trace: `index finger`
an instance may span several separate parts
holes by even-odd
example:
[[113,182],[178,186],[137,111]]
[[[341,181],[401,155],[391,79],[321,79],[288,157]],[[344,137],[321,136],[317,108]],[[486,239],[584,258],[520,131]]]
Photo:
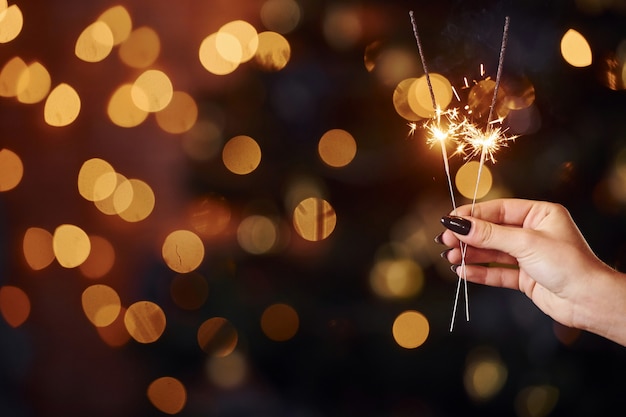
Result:
[[545,202],[521,199],[495,199],[475,204],[472,211],[472,205],[469,204],[458,207],[453,213],[458,216],[469,216],[481,219],[492,223],[516,226],[523,226],[531,211],[547,207],[543,206],[550,204]]

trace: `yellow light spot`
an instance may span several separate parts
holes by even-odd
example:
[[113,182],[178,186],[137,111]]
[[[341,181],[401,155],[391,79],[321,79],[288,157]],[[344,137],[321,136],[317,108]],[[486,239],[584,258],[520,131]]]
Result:
[[475,161],[470,161],[459,168],[455,177],[455,184],[460,194],[467,198],[473,199],[476,190],[476,199],[483,198],[491,189],[493,181],[491,172],[487,166],[483,165],[478,186],[477,188],[476,185],[479,167],[479,162]]
[[222,388],[229,389],[236,388],[244,383],[248,372],[248,366],[245,357],[237,351],[235,351],[225,357],[220,357],[214,356],[209,359],[207,366],[207,372],[209,380],[215,385]]
[[52,245],[54,253],[60,265],[66,268],[75,268],[84,262],[89,255],[91,248],[89,237],[82,229],[74,225],[68,224],[64,224],[54,229]]
[[281,34],[286,34],[292,32],[299,24],[301,20],[301,9],[297,2],[293,0],[267,0],[262,7],[260,13],[261,20],[266,28]]
[[41,102],[48,94],[51,87],[51,77],[47,69],[40,62],[33,62],[20,75],[17,82],[17,98],[19,102],[26,104],[31,104]]
[[163,110],[171,101],[173,94],[173,87],[169,78],[164,72],[157,70],[147,70],[138,77],[131,87],[131,96],[134,103],[139,109],[149,112],[157,112]]
[[[115,191],[105,198],[94,201],[94,204],[98,210],[107,215],[114,215],[119,214],[117,207],[119,207],[121,203],[121,196],[118,196],[118,206],[116,206],[115,201],[115,197],[117,188],[128,181],[126,177],[119,173],[115,173],[114,189]],[[112,177],[108,173],[99,178],[102,178],[98,181],[98,185],[101,181],[107,184],[113,181]],[[131,200],[126,200],[129,206]],[[125,188],[125,192],[129,190],[129,188]],[[127,208],[128,206],[122,207]]]
[[418,294],[422,289],[424,282],[424,276],[422,268],[416,263],[410,259],[386,259],[377,261],[370,273],[370,284],[374,292],[381,297],[390,298],[409,298]]
[[108,273],[113,267],[115,260],[115,251],[113,245],[106,239],[100,236],[90,235],[91,249],[89,256],[79,267],[82,274],[86,277],[92,279],[97,279],[102,277]]
[[223,232],[229,223],[231,218],[231,210],[227,202],[223,197],[215,196],[204,196],[192,202],[189,208],[189,221],[195,231],[202,237],[206,238],[215,236]]
[[476,401],[486,401],[494,397],[501,390],[505,383],[507,378],[507,369],[497,353],[491,349],[487,348],[478,348],[469,353],[464,374],[464,386],[469,396]]
[[515,407],[516,415],[522,417],[546,417],[551,414],[558,402],[560,394],[558,388],[550,385],[539,385],[535,386],[530,386],[523,389],[518,393],[515,399]]
[[561,53],[566,62],[575,67],[583,67],[590,66],[592,62],[592,51],[587,41],[582,34],[570,28],[564,35],[561,40]]
[[217,33],[213,33],[203,39],[199,48],[199,59],[203,67],[209,72],[216,75],[224,75],[229,74],[236,70],[241,63],[225,59],[218,50],[217,43]]
[[261,160],[261,150],[257,142],[252,137],[242,135],[231,138],[225,145],[222,152],[222,160],[227,169],[235,174],[244,175],[251,173],[257,168]]
[[79,194],[88,201],[100,201],[112,195],[117,185],[117,180],[115,171],[111,164],[104,160],[99,158],[93,158],[84,162],[80,168],[77,181]]
[[138,222],[147,218],[153,211],[155,204],[155,197],[152,189],[146,182],[136,179],[131,179],[119,185],[114,194],[113,201],[120,217],[127,222]]
[[105,327],[95,327],[100,337],[108,346],[115,347],[119,347],[125,345],[131,338],[131,337],[126,328],[124,322],[125,315],[127,310],[123,307],[121,307],[117,318],[109,325]]
[[22,289],[15,286],[2,286],[0,289],[0,312],[5,320],[11,327],[16,328],[22,325],[28,318],[30,314],[31,308],[30,300],[28,296]]
[[323,162],[332,167],[343,167],[349,164],[355,157],[357,150],[357,145],[355,140],[350,133],[342,129],[332,129],[323,134],[318,143],[318,153]]
[[429,325],[428,321],[424,315],[416,311],[405,311],[396,317],[392,329],[393,336],[397,344],[402,347],[408,349],[416,348],[422,345],[428,337],[429,333]]
[[51,91],[46,101],[44,108],[44,116],[45,122],[51,126],[58,127],[66,126],[75,121],[79,114],[81,106],[80,98],[76,90],[66,83],[61,83]]
[[22,75],[28,68],[25,62],[20,57],[14,57],[5,64],[0,72],[0,96],[5,97],[17,97],[19,80]]
[[108,25],[101,21],[96,21],[83,30],[79,36],[75,45],[75,55],[80,59],[87,62],[99,62],[103,60],[109,55],[112,50],[114,41],[112,32]]
[[105,327],[111,325],[119,315],[121,308],[121,302],[118,293],[112,288],[105,285],[98,284],[90,286],[84,290],[81,297],[82,307],[86,316],[93,325],[97,327]]
[[197,120],[198,114],[198,108],[195,99],[185,92],[175,91],[169,104],[162,110],[155,114],[156,121],[160,128],[166,132],[174,134],[180,134],[188,131],[193,127]]
[[326,39],[330,45],[337,49],[346,49],[351,47],[362,37],[363,29],[361,19],[358,13],[357,8],[348,6],[337,6],[329,9],[323,22],[323,32]]
[[19,7],[14,4],[4,10],[0,11],[0,43],[7,43],[15,39],[20,33],[23,27],[23,16]]
[[310,197],[301,201],[294,210],[293,215],[293,224],[296,231],[302,238],[311,241],[318,241],[326,239],[334,231],[336,224],[336,214],[333,207],[325,200],[317,197]]
[[276,341],[285,341],[294,337],[298,330],[299,326],[299,317],[294,308],[286,304],[278,303],[279,304],[274,304],[265,309],[261,317],[261,327],[265,335],[270,339]]
[[132,338],[138,342],[146,344],[154,342],[159,339],[166,327],[166,317],[163,311],[158,305],[148,301],[140,301],[129,306],[124,316],[124,322],[126,329]]
[[[258,48],[258,34],[255,28],[248,22],[241,20],[235,20],[222,26],[217,33],[216,45],[218,50],[224,58],[230,61],[242,63],[246,62],[253,58]],[[234,38],[240,47],[233,46],[231,37]],[[237,51],[232,55],[233,51]]]
[[220,317],[214,317],[202,323],[197,332],[197,340],[200,347],[203,351],[212,356],[223,357],[227,356],[232,353],[236,347],[238,340],[238,335],[237,331],[234,327],[227,319]]
[[267,71],[278,71],[284,68],[289,62],[291,55],[291,49],[288,41],[283,36],[278,33],[270,31],[266,31],[258,34],[259,44],[255,58],[255,60],[260,67]]
[[30,227],[25,232],[23,240],[23,251],[25,259],[30,268],[34,270],[41,270],[47,267],[54,261],[55,257],[52,244],[53,238],[51,233],[44,229],[36,227]]
[[200,308],[205,302],[208,296],[209,288],[207,281],[203,276],[196,272],[192,272],[187,274],[179,274],[173,279],[170,288],[170,292],[172,299],[177,306],[186,310],[195,310]]
[[112,122],[119,127],[131,128],[139,125],[145,121],[148,115],[148,112],[137,107],[133,101],[131,93],[132,89],[132,84],[124,84],[117,88],[112,94],[107,107],[107,114]]
[[17,154],[5,148],[0,149],[0,193],[14,189],[22,180],[24,169],[21,159]]
[[132,31],[126,40],[119,46],[119,57],[122,62],[132,68],[146,68],[152,65],[157,59],[160,53],[161,46],[159,36],[152,28],[143,26]]
[[172,377],[162,377],[153,381],[149,386],[147,390],[147,395],[153,406],[163,413],[172,415],[177,414],[184,409],[187,399],[187,393],[183,384],[178,380]]
[[204,256],[204,246],[202,240],[193,232],[186,230],[178,230],[169,234],[166,238],[162,246],[162,257],[169,268],[176,272],[185,273],[193,271],[202,263]]
[[8,1],[6,0],[0,0],[0,12],[4,12],[8,7]]
[[[409,87],[408,98],[408,103],[412,111],[422,118],[432,118],[435,114],[435,109],[433,106],[432,96],[425,76],[421,76]],[[442,75],[435,73],[429,74],[432,88],[437,105],[440,109],[445,110],[451,102],[453,97],[453,93],[451,83]]]
[[394,90],[392,98],[395,110],[400,116],[406,120],[414,122],[424,118],[411,109],[409,102],[409,94],[411,91],[411,87],[417,80],[417,78],[410,78],[400,81]]
[[240,246],[249,253],[254,254],[262,254],[271,251],[276,245],[278,238],[278,231],[275,222],[267,217],[259,215],[253,215],[245,218],[240,224],[237,230],[237,239]]
[[132,29],[132,19],[125,7],[120,5],[116,5],[108,9],[99,16],[97,20],[106,23],[110,29],[113,36],[113,45],[115,46],[120,44],[128,38]]

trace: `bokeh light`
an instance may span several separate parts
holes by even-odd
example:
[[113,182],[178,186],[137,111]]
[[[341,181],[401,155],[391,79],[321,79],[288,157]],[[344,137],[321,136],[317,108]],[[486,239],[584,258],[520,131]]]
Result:
[[250,215],[243,219],[240,223],[237,229],[237,241],[242,249],[249,253],[258,255],[268,253],[277,245],[279,237],[278,225],[269,217],[261,215]]
[[215,386],[225,389],[233,389],[243,385],[248,374],[248,364],[244,355],[238,351],[234,351],[225,357],[215,356],[211,356],[208,360],[206,365],[208,378]]
[[370,285],[375,294],[384,298],[408,298],[413,297],[420,293],[424,284],[424,274],[422,269],[414,260],[407,258],[399,258],[395,259],[387,258],[381,258],[375,263],[370,272]]
[[419,347],[427,340],[430,330],[430,326],[428,321],[424,315],[417,311],[410,310],[402,313],[397,316],[393,323],[392,332],[394,339],[399,346],[408,349],[413,349]]
[[14,152],[3,147],[0,151],[0,192],[8,191],[14,189],[21,182],[24,172],[23,164],[21,158]]
[[332,167],[343,167],[349,164],[355,157],[357,150],[357,145],[353,136],[348,132],[342,129],[331,129],[323,134],[318,143],[318,153],[323,162]]
[[21,57],[14,57],[5,63],[0,72],[0,96],[5,97],[15,97],[18,93],[18,87],[20,78],[28,68],[27,65]]
[[174,91],[170,103],[162,110],[155,114],[156,121],[161,129],[168,133],[177,134],[183,133],[188,131],[193,127],[197,120],[198,114],[198,108],[194,99],[187,93],[178,91]]
[[132,339],[126,327],[124,321],[127,309],[122,306],[117,317],[110,325],[103,327],[96,327],[97,332],[102,341],[111,347],[117,348],[125,345]]
[[91,158],[82,164],[78,174],[77,184],[79,193],[82,197],[89,201],[100,201],[112,195],[117,185],[117,179],[115,170],[110,163],[100,158]]
[[472,160],[466,163],[459,168],[455,176],[455,184],[460,194],[467,198],[472,199],[475,197],[478,199],[482,198],[488,194],[492,187],[493,179],[489,166],[483,165],[480,175],[478,179],[478,172],[481,164],[477,161]]
[[130,35],[132,28],[132,19],[129,13],[125,7],[121,5],[116,5],[106,10],[99,16],[97,20],[105,23],[110,29],[113,36],[113,45],[116,46],[125,41]]
[[112,122],[119,127],[131,128],[139,125],[145,121],[149,113],[145,110],[143,110],[136,106],[131,95],[132,89],[132,84],[123,84],[114,91],[109,100],[107,108],[107,114]]
[[80,227],[69,224],[64,224],[57,227],[53,234],[52,245],[55,256],[60,265],[66,268],[74,268],[79,266],[86,260],[90,253],[91,249],[91,244],[88,235]]
[[301,20],[302,11],[298,3],[294,0],[267,0],[262,5],[260,13],[261,20],[264,26],[271,31],[272,31],[282,34],[286,34],[291,32],[298,27]]
[[52,244],[53,238],[52,234],[48,231],[42,228],[36,227],[29,227],[24,234],[23,243],[23,251],[26,262],[32,270],[41,270],[47,267],[54,261],[55,257]]
[[128,222],[132,223],[141,221],[147,218],[153,211],[155,204],[155,196],[151,187],[145,182],[138,179],[130,179],[118,185],[113,196],[114,205],[118,211],[119,217]]
[[573,29],[569,29],[562,37],[560,46],[561,48],[561,53],[566,62],[575,67],[586,67],[591,65],[592,61],[592,51],[585,37],[579,32]]
[[24,290],[18,287],[10,285],[7,285],[0,287],[0,312],[5,321],[12,327],[16,328],[24,324],[30,315],[31,309],[31,304],[30,299]]
[[337,217],[334,209],[329,202],[323,199],[315,197],[310,197],[301,201],[295,208],[293,212],[293,224],[296,231],[303,239],[310,241],[318,241],[323,240],[329,237],[336,227]]
[[162,257],[169,268],[176,272],[183,273],[187,273],[196,269],[202,262],[205,254],[204,245],[201,239],[193,232],[186,230],[177,230],[170,233],[166,238],[162,246]]
[[131,88],[131,95],[133,102],[138,108],[147,112],[157,112],[162,110],[168,106],[173,96],[173,87],[168,75],[159,70],[147,70],[137,77]]
[[182,411],[186,404],[187,400],[187,392],[185,387],[178,379],[171,377],[160,377],[149,384],[147,391],[147,395],[150,401],[157,409],[166,414],[172,415],[177,414]]
[[265,309],[262,314],[260,323],[263,333],[270,339],[276,341],[286,341],[294,337],[298,330],[299,326],[299,318],[298,314],[294,308],[287,304],[282,303],[278,303],[270,306]]
[[121,310],[121,301],[117,292],[112,288],[106,285],[97,284],[88,287],[84,290],[81,297],[83,310],[86,316],[93,325],[97,327],[105,327],[111,325],[118,316]]
[[51,77],[47,69],[40,62],[33,62],[20,74],[17,83],[17,98],[19,102],[26,104],[32,104],[40,102],[47,96],[50,91],[51,85]]
[[[221,55],[227,60],[240,63],[247,62],[253,58],[257,50],[259,42],[258,38],[258,34],[255,28],[248,22],[241,20],[236,20],[227,23],[220,28],[217,33],[216,46]],[[233,45],[233,38],[235,42]]]
[[160,53],[161,45],[159,37],[155,30],[147,26],[143,26],[133,30],[121,44],[118,51],[119,56],[121,61],[129,67],[141,69],[150,67],[157,59]]
[[99,62],[105,59],[112,51],[114,42],[113,33],[107,24],[101,21],[96,21],[85,28],[78,38],[75,45],[75,55],[80,59],[87,62]]
[[341,50],[350,48],[359,41],[363,32],[362,22],[358,13],[358,8],[353,6],[345,5],[336,5],[328,9],[323,24],[323,33],[326,40],[332,47]]
[[[199,59],[203,67],[209,72],[215,75],[226,75],[231,73],[239,67],[240,63],[237,61],[233,61],[225,59],[218,50],[217,41],[218,36],[217,33],[212,33],[203,39],[200,45],[198,53]],[[240,46],[236,42],[235,45]]]
[[506,382],[508,373],[505,365],[500,358],[499,354],[491,348],[481,348],[473,349],[468,355],[463,379],[466,391],[473,400],[481,402],[487,401],[496,396],[503,387]]
[[81,102],[80,97],[74,88],[65,83],[61,83],[51,91],[46,100],[44,110],[44,119],[47,124],[54,127],[64,127],[74,122],[80,113],[81,107]]
[[516,415],[520,417],[545,417],[551,414],[554,409],[557,405],[560,398],[560,393],[558,388],[554,386],[545,384],[547,385],[539,385],[529,386],[521,390],[518,394],[515,400],[515,407]]
[[143,344],[152,343],[158,340],[164,332],[166,325],[166,317],[161,307],[154,303],[149,301],[138,301],[128,307],[124,315],[124,324],[131,337],[138,342]]
[[230,206],[224,197],[216,195],[206,195],[195,199],[190,203],[188,211],[189,221],[196,233],[202,238],[210,238],[222,233],[229,224],[232,216]]
[[222,152],[222,160],[227,169],[232,172],[239,175],[245,175],[254,171],[259,165],[261,161],[261,149],[256,141],[251,137],[244,135],[232,137],[225,145]]
[[24,22],[22,11],[15,3],[4,10],[0,10],[0,43],[7,43],[12,41],[18,37],[22,30]]
[[289,43],[285,37],[278,33],[270,31],[260,32],[258,36],[259,43],[256,55],[255,56],[255,60],[259,67],[267,71],[278,71],[283,69],[288,63],[291,57],[291,48]]
[[103,237],[95,235],[90,235],[89,239],[91,243],[91,248],[90,253],[86,260],[79,266],[79,269],[84,276],[90,279],[98,279],[104,277],[112,268],[115,262],[116,255],[114,247],[109,240]]
[[198,329],[197,334],[197,338],[198,344],[203,351],[211,356],[223,357],[227,356],[233,352],[237,345],[238,339],[238,332],[231,322],[222,317],[213,317],[203,322]]

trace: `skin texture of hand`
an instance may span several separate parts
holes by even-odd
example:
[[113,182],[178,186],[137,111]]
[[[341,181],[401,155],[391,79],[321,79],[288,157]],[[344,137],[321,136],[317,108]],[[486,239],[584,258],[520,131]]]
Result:
[[437,240],[450,248],[444,256],[453,264],[460,264],[462,256],[459,241],[467,243],[465,272],[460,266],[455,271],[470,282],[519,290],[525,294],[544,312],[563,325],[590,331],[626,346],[626,276],[614,270],[597,258],[586,242],[567,210],[561,205],[539,201],[512,199],[499,199],[476,204],[471,217],[471,205],[459,207],[453,215],[442,217],[442,223],[450,229],[441,234]]

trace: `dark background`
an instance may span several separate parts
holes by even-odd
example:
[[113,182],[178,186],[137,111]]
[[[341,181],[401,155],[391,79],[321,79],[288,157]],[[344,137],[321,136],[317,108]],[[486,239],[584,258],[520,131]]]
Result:
[[[394,86],[383,85],[364,65],[365,48],[375,41],[416,52],[412,76],[422,75],[407,11],[414,9],[430,70],[446,75],[453,82],[475,75],[480,64],[495,73],[505,15],[511,20],[503,78],[525,77],[534,87],[540,126],[501,151],[491,169],[497,186],[510,196],[555,201],[567,206],[594,250],[607,264],[624,268],[626,219],[623,204],[606,190],[618,154],[626,148],[626,99],[622,81],[611,86],[608,64],[626,37],[626,6],[622,0],[591,13],[572,1],[301,1],[302,21],[295,31],[286,35],[293,52],[286,69],[271,74],[247,63],[229,76],[217,77],[202,70],[196,57],[199,40],[232,19],[247,19],[261,31],[258,14],[262,1],[164,1],[130,0],[124,3],[137,26],[149,25],[160,34],[162,47],[157,66],[166,69],[176,87],[193,95],[200,107],[200,117],[219,107],[224,119],[224,138],[246,133],[257,140],[263,150],[263,164],[253,174],[237,178],[226,171],[218,158],[202,163],[189,160],[181,150],[180,138],[161,132],[152,118],[133,130],[114,127],[102,112],[111,90],[133,74],[113,56],[98,64],[86,64],[73,56],[73,43],[84,27],[115,2],[61,0],[19,3],[26,25],[17,40],[0,46],[0,64],[16,56],[45,63],[55,83],[68,82],[80,92],[83,104],[79,119],[68,127],[56,129],[44,125],[42,104],[27,107],[7,98],[0,101],[0,146],[14,150],[23,160],[26,174],[18,188],[0,195],[1,243],[0,284],[21,286],[31,298],[32,310],[27,322],[15,330],[0,320],[0,415],[5,416],[132,416],[162,415],[146,400],[145,387],[158,376],[176,376],[189,390],[184,416],[517,416],[516,399],[525,387],[547,385],[560,393],[550,416],[616,415],[624,406],[626,359],[623,347],[584,332],[570,345],[558,341],[553,323],[518,292],[470,285],[471,321],[458,320],[454,332],[448,332],[455,280],[431,239],[440,231],[439,218],[451,209],[440,157],[425,145],[422,131],[409,138],[406,121],[395,112],[392,99]],[[207,243],[207,256],[200,270],[211,287],[206,305],[196,312],[179,312],[169,299],[169,284],[175,274],[164,266],[159,251],[164,233],[179,222],[188,200],[208,192],[223,195],[236,213],[258,203],[288,220],[281,201],[288,182],[296,175],[307,175],[322,183],[337,214],[337,228],[327,241],[311,243],[294,240],[286,249],[258,257],[244,253],[233,239]],[[116,246],[116,266],[101,282],[115,287],[126,304],[144,298],[161,304],[169,320],[164,336],[157,343],[109,348],[100,340],[80,309],[80,294],[90,283],[77,272],[53,264],[43,271],[31,272],[23,261],[21,238],[29,226],[52,229],[66,222],[106,236]],[[146,180],[154,188],[158,204],[150,218],[139,224],[125,225],[102,216],[76,194],[75,179],[82,162],[93,157],[105,158],[123,173]],[[368,277],[379,249],[412,227],[429,237],[427,243],[414,249],[424,268],[426,286],[418,297],[397,301],[380,299],[369,288]],[[247,357],[250,374],[245,385],[229,390],[213,387],[203,374],[207,358],[195,341],[195,328],[212,315],[227,317],[240,333],[238,349]],[[485,402],[471,400],[462,386],[469,353],[480,346],[496,350],[508,371],[502,390]],[[357,8],[362,17],[363,35],[351,47],[333,48],[323,36],[322,26],[329,9],[341,5]],[[342,171],[323,166],[315,152],[320,135],[333,127],[348,130],[358,142],[357,159]],[[301,326],[295,338],[281,344],[264,337],[258,324],[263,309],[274,302],[287,302],[298,311]],[[407,308],[421,311],[430,321],[430,336],[423,346],[410,350],[400,348],[390,335],[394,318]],[[562,59],[558,42],[570,27],[584,34],[595,56],[591,67],[573,68]]]

